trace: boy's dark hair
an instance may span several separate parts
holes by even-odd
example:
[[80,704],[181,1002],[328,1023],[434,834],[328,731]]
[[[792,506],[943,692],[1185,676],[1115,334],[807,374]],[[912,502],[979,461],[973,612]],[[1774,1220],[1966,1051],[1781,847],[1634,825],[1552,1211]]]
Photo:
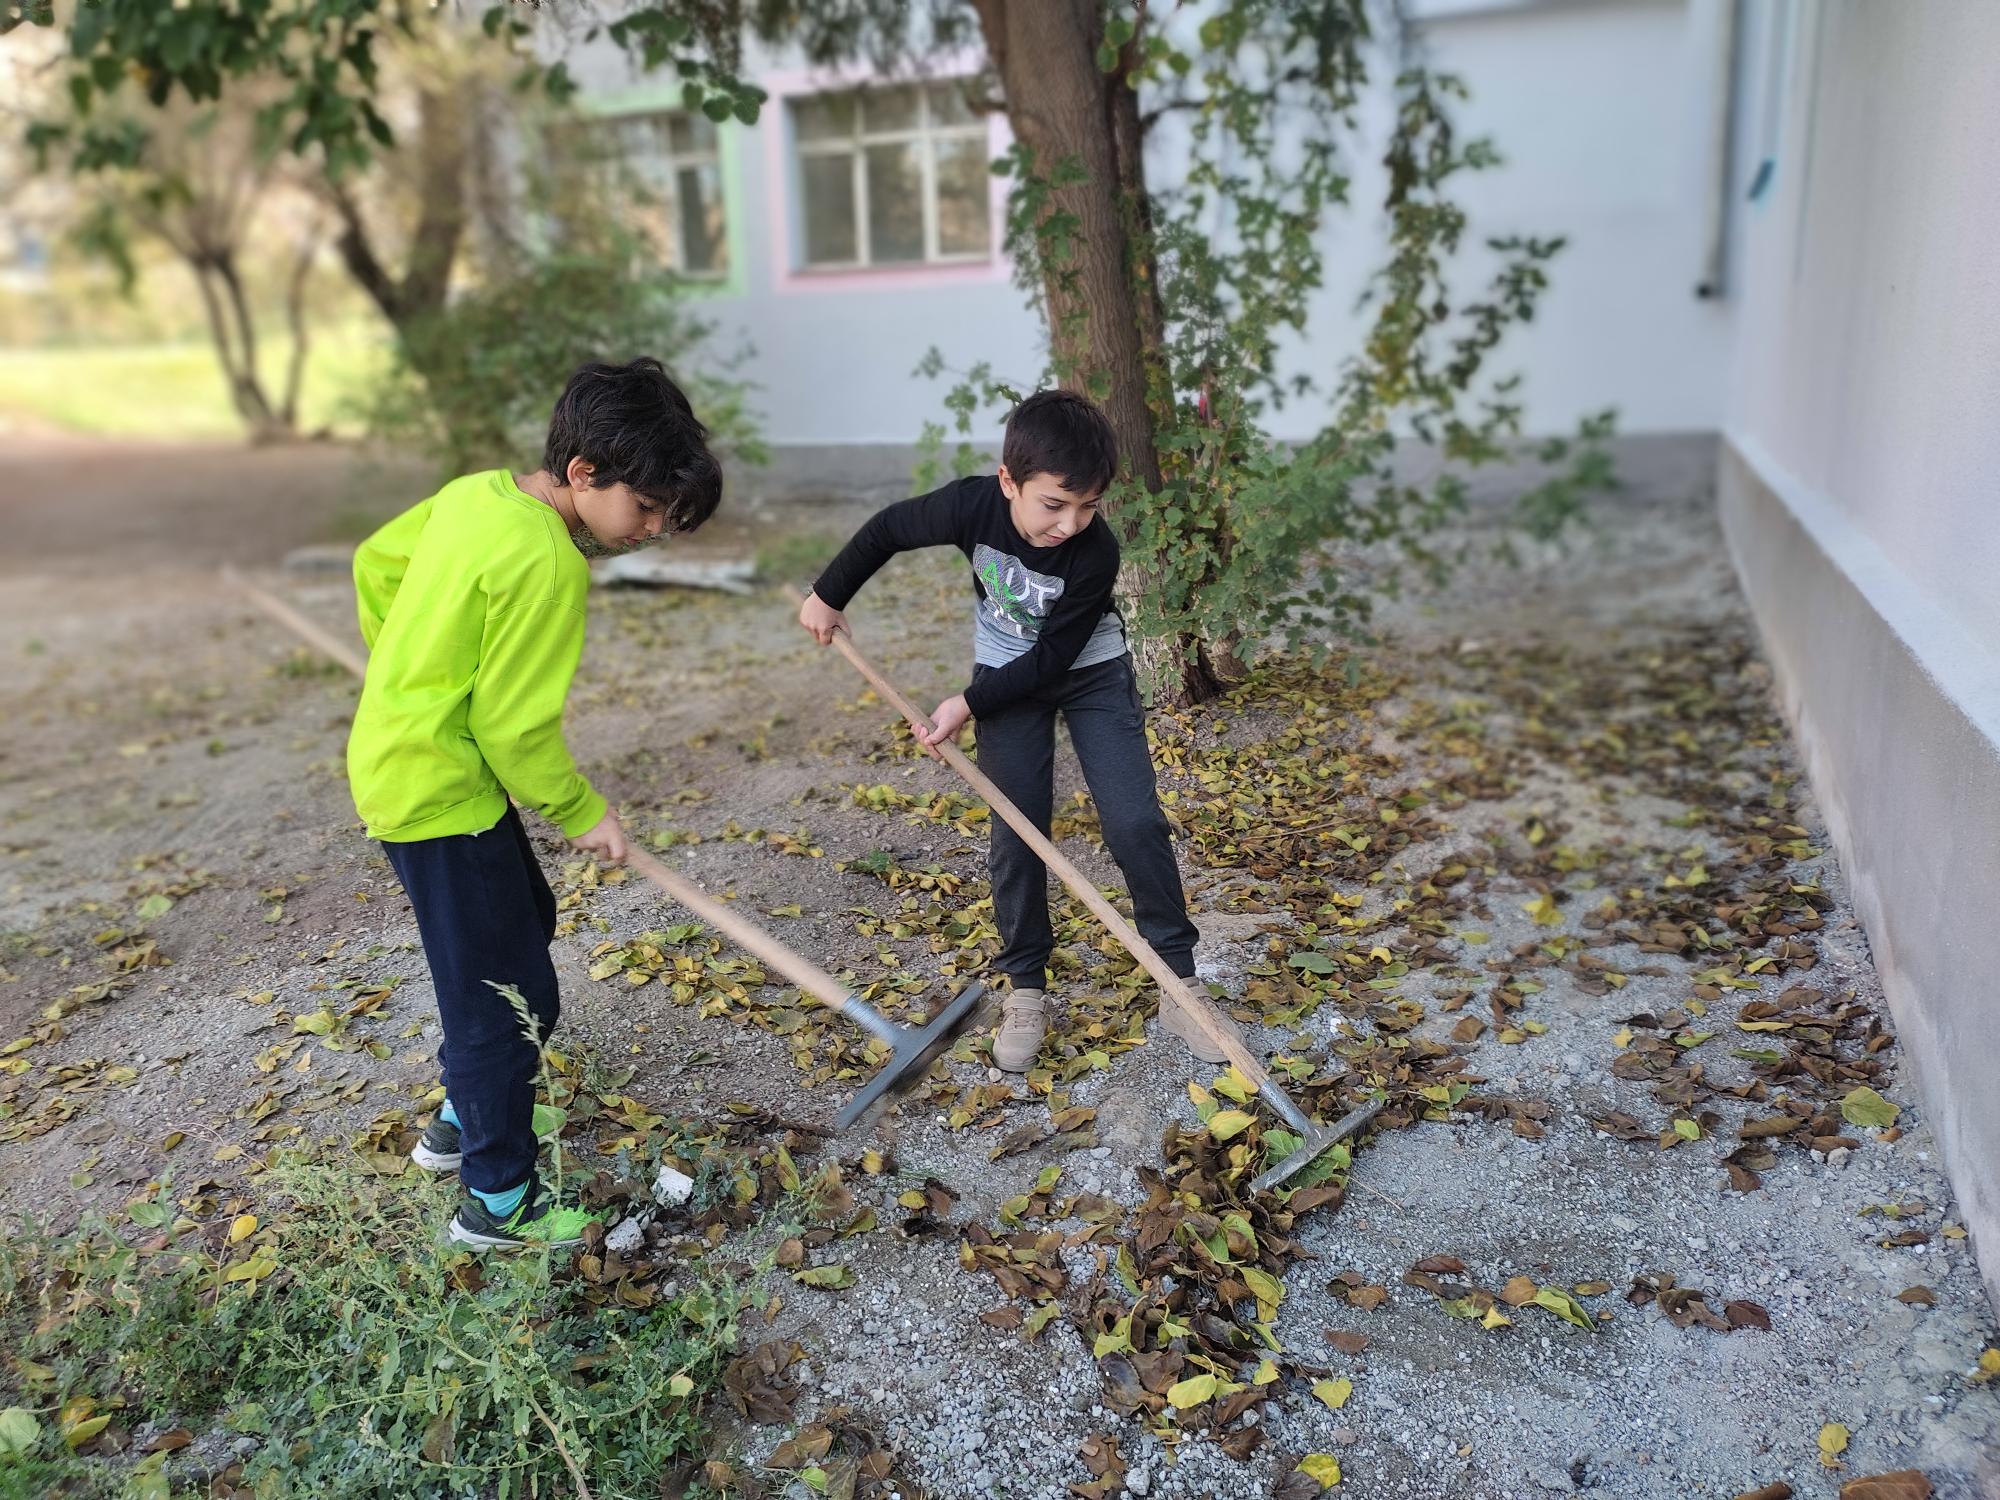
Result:
[[1062,390],[1048,390],[1029,396],[1008,415],[1001,459],[1017,485],[1037,474],[1051,474],[1065,490],[1086,496],[1102,493],[1116,475],[1119,458],[1116,438],[1103,411],[1085,396]]
[[593,488],[622,483],[665,508],[668,531],[692,532],[713,514],[721,498],[722,475],[719,464],[706,445],[707,429],[693,414],[689,401],[655,357],[640,357],[626,364],[586,363],[571,377],[554,406],[542,466],[561,481],[572,458],[580,457],[593,466]]

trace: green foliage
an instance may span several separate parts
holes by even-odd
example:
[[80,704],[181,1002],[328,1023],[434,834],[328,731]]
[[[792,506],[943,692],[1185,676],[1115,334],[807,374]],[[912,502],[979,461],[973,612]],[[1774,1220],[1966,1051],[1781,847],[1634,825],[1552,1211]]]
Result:
[[[1303,333],[1324,278],[1330,219],[1351,203],[1344,145],[1369,78],[1366,0],[1233,0],[1205,21],[1192,48],[1147,29],[1142,6],[1115,8],[1098,59],[1111,88],[1134,88],[1149,118],[1185,117],[1188,155],[1181,185],[1168,193],[1121,184],[1135,306],[1128,313],[1067,296],[1076,327],[1052,327],[1055,377],[1103,398],[1117,378],[1144,379],[1154,447],[1115,488],[1110,507],[1149,586],[1127,605],[1141,635],[1190,639],[1234,655],[1239,642],[1275,637],[1306,648],[1363,632],[1375,596],[1398,589],[1410,569],[1440,580],[1453,559],[1436,545],[1438,532],[1467,509],[1466,469],[1514,455],[1522,430],[1517,378],[1492,373],[1489,363],[1507,330],[1533,317],[1560,239],[1488,239],[1489,278],[1472,294],[1459,291],[1467,217],[1452,195],[1459,176],[1498,162],[1490,142],[1459,140],[1448,107],[1465,92],[1455,79],[1415,69],[1395,80],[1396,118],[1387,153],[1388,258],[1370,286],[1370,322],[1360,348],[1310,375],[1286,379],[1281,367]],[[994,167],[1011,178],[1007,244],[1030,293],[1081,291],[1080,219],[1060,205],[1084,170],[1074,157],[1043,163],[1023,144]],[[1531,454],[1554,472],[1517,503],[1516,519],[1538,537],[1554,536],[1576,516],[1587,494],[1610,483],[1607,411]],[[1088,347],[1087,319],[1128,315],[1155,326],[1140,373],[1089,367],[1061,351]],[[1426,485],[1401,477],[1393,463],[1398,435],[1433,443],[1446,468]],[[946,398],[960,435],[1001,388],[975,369]],[[1309,400],[1324,402],[1325,425],[1296,446],[1271,437],[1273,414]],[[1370,559],[1367,578],[1337,573],[1327,546]],[[948,437],[941,425],[927,434],[935,456]],[[1142,472],[1156,457],[1158,487]]]
[[442,1242],[437,1230],[452,1204],[446,1189],[426,1178],[385,1179],[338,1160],[280,1166],[272,1182],[287,1206],[282,1221],[266,1230],[270,1275],[228,1280],[228,1253],[185,1220],[142,1252],[100,1225],[61,1243],[14,1242],[0,1252],[0,1338],[19,1356],[0,1378],[0,1404],[36,1413],[41,1431],[26,1455],[0,1456],[0,1487],[71,1480],[76,1494],[120,1492],[103,1461],[67,1454],[59,1414],[67,1408],[109,1413],[125,1431],[146,1420],[200,1431],[216,1425],[259,1441],[241,1480],[263,1494],[455,1496],[570,1493],[566,1448],[602,1497],[656,1496],[664,1469],[701,1448],[701,1399],[715,1387],[735,1334],[735,1290],[704,1282],[644,1309],[596,1305],[564,1252],[474,1258]]
[[728,373],[735,360],[710,356],[711,326],[692,313],[687,283],[651,265],[630,246],[615,243],[530,256],[518,269],[456,299],[447,308],[406,330],[393,371],[367,406],[367,423],[376,434],[436,456],[445,474],[465,473],[511,461],[538,463],[550,412],[565,382],[579,365],[594,360],[620,361],[650,353],[666,359],[716,443],[746,463],[764,463],[766,454],[749,407],[751,386]]
[[[393,0],[179,0],[93,0],[75,8],[69,26],[68,117],[36,119],[25,139],[44,166],[61,155],[76,174],[136,164],[146,149],[147,127],[132,115],[105,118],[102,106],[132,88],[158,109],[179,95],[201,103],[253,81],[272,95],[258,115],[266,141],[302,157],[317,154],[335,182],[365,168],[378,152],[395,144],[395,132],[376,102],[381,79],[377,49],[384,37],[449,24],[456,11]],[[634,52],[650,68],[673,64],[710,118],[755,119],[764,91],[735,78],[736,41],[716,19],[699,28],[656,7],[636,7],[608,30],[611,39]],[[480,28],[488,39],[511,50],[517,62],[516,87],[561,104],[573,97],[577,87],[564,65],[535,56],[527,7],[497,2],[480,11]],[[5,24],[55,25],[53,5],[11,6]]]

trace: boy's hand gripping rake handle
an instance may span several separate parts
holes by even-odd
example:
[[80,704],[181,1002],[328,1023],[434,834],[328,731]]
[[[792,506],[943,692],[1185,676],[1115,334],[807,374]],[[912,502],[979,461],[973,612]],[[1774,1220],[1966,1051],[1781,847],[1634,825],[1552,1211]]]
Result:
[[[1266,1190],[1294,1175],[1327,1148],[1364,1127],[1384,1106],[1379,1100],[1355,1110],[1331,1126],[1319,1126],[1285,1094],[1231,1024],[1221,1016],[1207,996],[1196,994],[1102,895],[1094,884],[950,741],[933,747],[987,802],[993,814],[1002,818],[1100,921],[1209,1038],[1259,1090],[1291,1131],[1306,1138],[1303,1146],[1253,1181],[1253,1189]],[[903,696],[853,645],[844,632],[836,631],[832,643],[881,697],[915,727],[927,732],[933,728],[932,721]]]
[[[921,1028],[905,1026],[884,1018],[832,976],[789,949],[641,849],[628,848],[628,864],[677,903],[826,1006],[837,1011],[892,1049],[889,1061],[858,1093],[836,1120],[840,1129],[847,1129],[886,1094],[914,1084],[969,1021],[985,990],[981,983],[967,987]],[[223,578],[300,638],[359,677],[366,674],[363,656],[279,599],[225,567]]]

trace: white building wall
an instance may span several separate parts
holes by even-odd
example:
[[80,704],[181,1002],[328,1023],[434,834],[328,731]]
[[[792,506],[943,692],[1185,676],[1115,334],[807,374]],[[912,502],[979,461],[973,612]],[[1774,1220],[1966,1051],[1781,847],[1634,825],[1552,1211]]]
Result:
[[1988,941],[2000,879],[2000,330],[2000,92],[2000,6],[1984,0],[1888,5],[1863,0],[1764,5],[1754,110],[1775,119],[1772,183],[1740,225],[1741,282],[1720,479],[1724,525],[1887,991],[1900,1041],[1917,1069],[1918,1104],[1940,1146],[1991,1295],[2000,1306],[2000,1044]]
[[1719,424],[1729,324],[1724,302],[1696,297],[1705,269],[1707,230],[1717,187],[1710,159],[1725,102],[1718,34],[1728,0],[1585,0],[1581,3],[1518,3],[1432,0],[1410,6],[1431,62],[1466,79],[1472,93],[1459,118],[1466,133],[1491,136],[1506,162],[1497,169],[1464,177],[1462,197],[1477,232],[1567,236],[1569,243],[1554,263],[1542,314],[1502,345],[1497,364],[1526,372],[1527,428],[1536,434],[1565,430],[1583,415],[1615,404],[1623,432],[1712,430]]
[[1745,287],[1727,422],[1799,485],[1819,493],[1969,635],[2000,648],[2000,337],[2000,7],[1983,0],[1929,0],[1916,8],[1822,0],[1797,9],[1784,82],[1786,124],[1771,201],[1745,223]]

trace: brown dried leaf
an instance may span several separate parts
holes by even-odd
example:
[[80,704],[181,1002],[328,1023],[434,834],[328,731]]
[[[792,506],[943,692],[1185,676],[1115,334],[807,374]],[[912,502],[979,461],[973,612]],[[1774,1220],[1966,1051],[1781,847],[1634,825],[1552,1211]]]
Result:
[[1753,1328],[1768,1331],[1772,1328],[1768,1311],[1761,1305],[1749,1300],[1738,1299],[1725,1302],[1724,1314],[1731,1329]]
[[1498,1292],[1499,1300],[1511,1307],[1522,1307],[1535,1300],[1539,1287],[1532,1279],[1518,1275],[1509,1279]]
[[1342,1330],[1327,1330],[1324,1337],[1340,1353],[1353,1357],[1363,1354],[1371,1342],[1369,1336],[1357,1332]]
[[1911,1305],[1930,1307],[1935,1306],[1936,1300],[1934,1292],[1928,1287],[1921,1285],[1914,1285],[1897,1294],[1896,1300]]
[[1460,1258],[1446,1254],[1425,1257],[1412,1268],[1417,1272],[1433,1275],[1463,1275],[1467,1273],[1467,1268]]
[[1844,1483],[1840,1491],[1840,1500],[1928,1500],[1933,1493],[1933,1485],[1921,1471],[1905,1470],[1874,1476],[1856,1478]]

